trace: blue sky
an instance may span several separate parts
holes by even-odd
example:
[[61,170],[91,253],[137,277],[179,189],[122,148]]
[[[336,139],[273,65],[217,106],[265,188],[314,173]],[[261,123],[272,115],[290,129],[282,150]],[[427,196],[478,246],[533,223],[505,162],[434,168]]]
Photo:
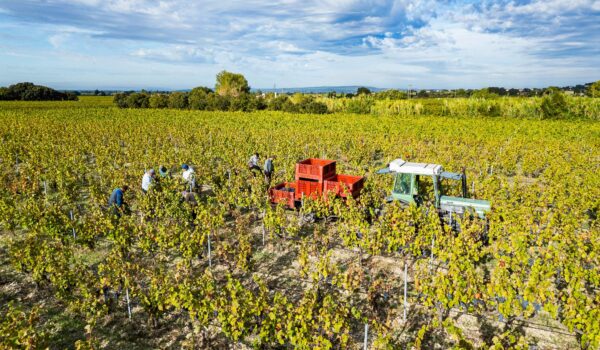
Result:
[[61,89],[154,88],[180,89],[203,85],[213,86],[216,73],[223,69],[243,73],[254,88],[349,85],[363,85],[388,88],[420,88],[538,87],[584,83],[600,79],[600,0],[481,1],[421,0],[412,1],[292,0],[277,1],[123,0],[0,0],[0,86],[28,80]]

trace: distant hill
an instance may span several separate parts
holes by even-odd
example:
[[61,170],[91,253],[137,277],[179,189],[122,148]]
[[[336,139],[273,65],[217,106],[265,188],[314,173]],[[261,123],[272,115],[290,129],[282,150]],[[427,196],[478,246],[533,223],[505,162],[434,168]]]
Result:
[[[299,92],[302,93],[316,93],[320,94],[332,92],[341,93],[356,93],[357,89],[362,86],[320,86],[316,87],[307,87],[285,88],[263,88],[251,89],[255,92],[259,90],[263,92],[293,93]],[[373,92],[385,90],[380,88],[365,86]]]

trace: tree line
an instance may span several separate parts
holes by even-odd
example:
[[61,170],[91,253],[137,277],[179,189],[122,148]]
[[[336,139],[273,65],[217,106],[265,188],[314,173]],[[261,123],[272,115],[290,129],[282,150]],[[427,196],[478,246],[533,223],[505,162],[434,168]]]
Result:
[[23,82],[4,87],[0,87],[0,100],[17,101],[56,101],[71,100],[75,101],[78,100],[77,94],[70,92],[61,92],[48,87],[34,84],[30,82]]
[[167,108],[218,111],[245,111],[268,110],[282,111],[294,113],[302,113],[323,114],[329,111],[324,103],[316,101],[315,96],[299,94],[291,96],[272,93],[265,94],[261,93],[251,93],[248,83],[244,76],[240,74],[223,71],[217,75],[216,84],[214,90],[207,87],[197,87],[188,92],[152,93],[146,91],[118,93],[114,95],[114,103],[121,108]]
[[[223,71],[217,74],[215,88],[197,87],[188,92],[179,91],[175,92],[123,92],[114,95],[114,103],[121,108],[165,108],[216,111],[250,111],[265,110],[319,114],[337,112],[361,114],[368,114],[383,110],[387,111],[401,108],[393,104],[412,98],[419,98],[423,105],[419,108],[424,109],[433,114],[447,114],[447,106],[436,102],[440,100],[427,97],[441,97],[442,92],[438,91],[432,95],[411,91],[407,92],[393,89],[375,92],[365,87],[358,87],[356,94],[337,94],[333,92],[326,95],[296,93],[292,95],[285,94],[252,92],[245,77],[241,74]],[[581,111],[573,112],[564,90],[557,87],[532,90],[535,96],[540,96],[534,115],[546,119],[565,118],[572,115],[579,115]],[[477,109],[481,115],[490,116],[504,115],[503,109],[507,104],[494,101],[515,95],[513,90],[491,87],[478,90],[455,90],[450,97],[455,97],[478,102]],[[591,97],[600,97],[600,81],[586,85],[586,94]]]
[[355,93],[343,93],[339,94],[334,91],[327,94],[327,98],[350,98],[363,95],[372,96],[376,99],[383,99],[396,100],[412,98],[467,98],[471,97],[478,98],[490,98],[507,96],[510,97],[541,97],[546,95],[549,90],[558,91],[576,96],[600,97],[600,80],[596,82],[562,87],[552,86],[545,88],[527,88],[519,89],[513,88],[507,89],[503,87],[488,87],[480,89],[451,89],[413,90],[403,91],[395,89],[391,89],[373,92],[367,87],[359,87]]

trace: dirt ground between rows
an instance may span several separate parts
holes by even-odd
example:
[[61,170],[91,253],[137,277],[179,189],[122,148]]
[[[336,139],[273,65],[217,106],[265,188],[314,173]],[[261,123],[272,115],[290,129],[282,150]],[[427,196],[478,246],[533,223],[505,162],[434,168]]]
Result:
[[[35,305],[42,308],[41,323],[48,334],[52,349],[73,348],[75,341],[84,338],[84,320],[71,312],[53,296],[49,288],[37,285],[25,274],[15,271],[9,260],[8,243],[11,233],[1,232],[0,237],[0,306],[12,301],[28,310]],[[105,317],[96,328],[102,341],[101,347],[105,349],[146,349],[150,348],[179,349],[192,336],[192,325],[186,315],[169,313],[162,318],[157,329],[147,324],[143,309],[133,302],[133,319],[128,321],[125,301],[122,297],[117,308]],[[285,290],[287,295],[298,296],[310,281],[299,277],[299,271],[297,242],[290,241],[274,243],[267,237],[265,246],[262,246],[262,225],[257,220],[253,225],[252,231],[256,239],[253,245],[253,271],[264,280],[271,290]],[[409,339],[410,331],[407,327],[414,317],[419,317],[419,311],[422,307],[409,298],[408,321],[403,320],[404,261],[401,257],[385,256],[369,256],[358,251],[332,247],[332,260],[342,272],[352,264],[361,264],[373,275],[384,272],[391,286],[391,297],[395,306],[393,328],[397,330],[399,339]],[[543,312],[522,323],[522,332],[540,349],[574,349],[579,348],[575,337],[558,322]],[[498,315],[473,315],[457,309],[450,312],[451,316],[469,340],[480,346],[491,340],[491,335],[501,333],[504,323],[499,321]],[[221,337],[215,336],[206,343],[205,348],[248,349],[248,344],[239,343],[231,344]],[[99,262],[110,249],[106,242],[99,242],[93,255],[85,258]],[[413,261],[408,261],[407,283],[410,296],[413,286]],[[214,258],[213,267],[215,273],[227,273],[227,268]],[[353,335],[359,349],[363,335],[359,333]]]

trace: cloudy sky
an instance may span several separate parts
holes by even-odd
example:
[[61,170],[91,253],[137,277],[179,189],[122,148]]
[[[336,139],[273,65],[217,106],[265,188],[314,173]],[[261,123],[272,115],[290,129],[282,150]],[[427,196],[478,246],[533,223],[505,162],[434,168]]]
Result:
[[488,86],[529,87],[578,84],[600,79],[600,0],[478,1],[424,0],[406,1],[308,0],[259,1],[253,0],[0,0],[0,86],[27,80],[61,89],[130,88],[157,88],[180,89],[202,85],[213,86],[216,73],[223,69],[243,73],[254,88],[349,85],[400,88],[477,88]]

